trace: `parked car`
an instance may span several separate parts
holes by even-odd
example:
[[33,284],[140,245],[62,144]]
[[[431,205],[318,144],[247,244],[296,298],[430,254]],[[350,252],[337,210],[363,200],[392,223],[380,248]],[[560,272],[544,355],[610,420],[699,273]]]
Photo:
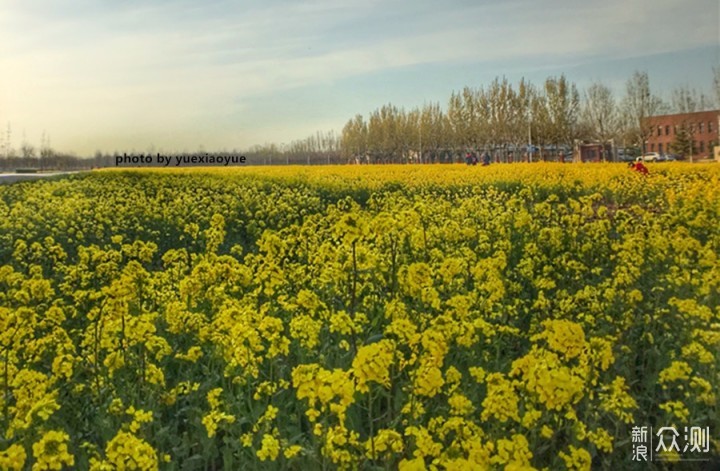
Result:
[[681,159],[681,156],[677,154],[665,154],[664,158],[665,158],[666,161],[676,161]]
[[660,154],[656,152],[649,152],[651,153],[647,153],[642,156],[642,160],[645,162],[657,162],[662,160]]

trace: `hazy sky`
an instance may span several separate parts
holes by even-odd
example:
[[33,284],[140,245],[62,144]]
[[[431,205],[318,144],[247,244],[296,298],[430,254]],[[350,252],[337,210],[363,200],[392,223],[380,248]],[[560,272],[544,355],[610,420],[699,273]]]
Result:
[[108,152],[242,149],[267,142],[286,143],[321,130],[339,130],[357,112],[364,115],[387,102],[409,108],[438,100],[444,108],[451,92],[466,86],[481,86],[502,75],[515,82],[524,76],[539,85],[546,77],[564,73],[581,88],[598,79],[620,92],[634,70],[648,71],[652,87],[667,99],[673,86],[689,85],[710,94],[713,66],[720,64],[720,17],[718,0],[516,0],[376,1],[372,0],[254,1],[102,1],[0,0],[0,130],[11,124],[13,146],[18,149],[23,136],[37,147],[44,130],[55,149],[90,156],[98,149]]

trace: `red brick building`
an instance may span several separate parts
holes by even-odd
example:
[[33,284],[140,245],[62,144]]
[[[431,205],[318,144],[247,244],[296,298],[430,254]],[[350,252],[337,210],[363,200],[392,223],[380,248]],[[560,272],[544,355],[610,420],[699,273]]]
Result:
[[679,129],[685,128],[692,137],[694,144],[693,158],[713,158],[713,148],[720,141],[720,110],[700,112],[654,116],[646,120],[649,131],[645,146],[645,152],[657,152],[661,154],[674,153],[671,146],[676,139]]

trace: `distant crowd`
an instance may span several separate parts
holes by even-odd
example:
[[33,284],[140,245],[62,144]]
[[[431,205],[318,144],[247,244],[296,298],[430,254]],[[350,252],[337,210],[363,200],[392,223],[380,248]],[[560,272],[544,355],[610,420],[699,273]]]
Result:
[[477,154],[473,152],[467,152],[465,159],[467,165],[477,165],[481,160],[484,167],[490,164],[491,158],[488,152],[486,151],[482,153],[481,158],[478,158]]

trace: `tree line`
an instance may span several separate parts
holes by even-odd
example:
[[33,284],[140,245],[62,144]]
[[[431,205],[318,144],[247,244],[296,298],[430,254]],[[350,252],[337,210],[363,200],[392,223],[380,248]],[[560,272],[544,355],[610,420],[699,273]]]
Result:
[[359,114],[348,120],[342,131],[341,153],[348,162],[367,163],[401,163],[456,162],[462,160],[466,152],[490,152],[499,161],[509,162],[529,158],[546,159],[554,154],[569,152],[579,140],[625,148],[634,148],[639,153],[652,130],[644,124],[649,116],[710,110],[720,106],[720,69],[715,69],[714,99],[687,86],[674,88],[667,103],[652,90],[647,72],[635,72],[626,83],[624,97],[616,98],[611,88],[600,82],[593,83],[582,92],[563,75],[547,78],[540,86],[523,79],[515,84],[499,77],[486,86],[464,88],[451,94],[445,111],[438,103],[431,103],[408,110],[387,104],[373,111],[366,117]]
[[304,139],[296,140],[286,145],[267,144],[253,146],[243,153],[251,163],[257,165],[272,165],[285,164],[294,165],[339,164],[344,162],[341,156],[341,140],[335,131],[322,132],[318,131]]
[[[340,146],[341,140],[335,131],[323,132],[319,131],[306,138],[293,141],[289,144],[278,145],[273,143],[253,146],[246,150],[220,151],[211,151],[215,155],[245,155],[248,163],[255,165],[271,165],[336,164],[345,163],[341,156]],[[98,150],[93,157],[79,157],[75,155],[58,152],[47,144],[42,145],[39,149],[24,141],[19,151],[6,144],[8,138],[0,146],[0,171],[13,171],[17,169],[60,170],[73,170],[108,167],[115,167],[116,157],[123,155],[123,152],[104,153]],[[168,155],[178,156],[192,155],[192,152],[175,152]],[[154,155],[154,150],[142,153]],[[139,154],[134,151],[127,154]]]
[[12,128],[8,122],[0,143],[0,172],[21,169],[54,170],[77,170],[88,168],[89,164],[88,159],[82,159],[74,155],[56,151],[51,147],[49,136],[43,131],[40,145],[36,147],[30,143],[24,135],[19,150],[12,148]]
[[[686,85],[674,88],[666,102],[652,89],[647,72],[636,71],[626,82],[623,96],[617,97],[609,86],[597,81],[582,91],[563,75],[550,77],[537,86],[525,79],[513,84],[505,77],[497,77],[487,86],[468,87],[452,92],[445,107],[436,102],[406,110],[388,102],[365,116],[358,114],[348,120],[340,133],[319,131],[305,138],[282,144],[270,143],[231,153],[242,153],[252,165],[372,163],[428,163],[461,161],[467,152],[489,152],[498,161],[508,162],[532,159],[544,160],[569,151],[580,141],[599,143],[640,153],[652,130],[643,123],[651,116],[674,113],[686,113],[720,108],[720,68],[713,68],[713,98]],[[84,168],[114,166],[114,154],[97,152],[92,159],[54,151],[47,135],[43,133],[40,146],[34,147],[24,137],[19,149],[13,148],[9,123],[0,143],[0,170],[31,168],[66,170]],[[675,152],[692,152],[692,129],[679,129]]]

